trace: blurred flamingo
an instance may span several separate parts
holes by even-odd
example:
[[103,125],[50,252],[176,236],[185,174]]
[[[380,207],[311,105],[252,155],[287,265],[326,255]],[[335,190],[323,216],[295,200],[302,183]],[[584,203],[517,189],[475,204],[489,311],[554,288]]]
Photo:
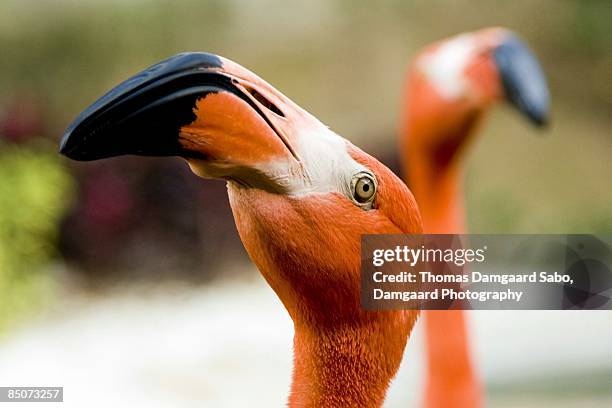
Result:
[[[546,81],[538,61],[524,43],[511,31],[501,28],[489,28],[462,34],[430,45],[420,52],[410,66],[405,87],[405,106],[402,119],[401,146],[404,176],[415,196],[422,215],[424,233],[464,233],[466,229],[463,193],[462,188],[464,152],[476,133],[477,127],[492,105],[505,99],[537,126],[545,125],[548,117],[549,97]],[[459,311],[431,311],[423,312],[428,364],[424,403],[425,407],[478,407],[483,405],[482,385],[474,366],[466,323],[466,312]]]

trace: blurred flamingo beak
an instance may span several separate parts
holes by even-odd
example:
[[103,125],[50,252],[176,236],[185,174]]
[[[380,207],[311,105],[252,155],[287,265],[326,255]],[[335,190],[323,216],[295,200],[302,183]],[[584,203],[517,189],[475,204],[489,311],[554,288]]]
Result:
[[535,124],[539,126],[547,125],[549,117],[549,92],[545,76],[537,59],[524,42],[512,33],[501,42],[493,51],[494,62],[498,69],[505,93],[506,99]]
[[252,91],[259,85],[258,77],[236,64],[215,55],[203,53],[184,53],[172,57],[152,66],[117,86],[81,113],[66,131],[61,142],[60,153],[72,159],[82,161],[94,160],[123,155],[177,156],[214,165],[202,176],[231,178],[233,171],[246,171],[271,161],[278,162],[292,159],[291,148],[271,120],[281,119],[282,112],[259,92]]

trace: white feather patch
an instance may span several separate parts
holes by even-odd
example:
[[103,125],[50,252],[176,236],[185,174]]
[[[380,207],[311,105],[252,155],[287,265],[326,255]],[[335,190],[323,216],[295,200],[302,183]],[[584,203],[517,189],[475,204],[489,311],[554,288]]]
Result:
[[443,43],[431,53],[423,55],[417,62],[417,66],[423,72],[440,95],[447,100],[454,100],[459,98],[467,92],[470,85],[468,79],[464,75],[464,70],[472,58],[478,51],[478,42],[473,34],[468,33],[456,37]]

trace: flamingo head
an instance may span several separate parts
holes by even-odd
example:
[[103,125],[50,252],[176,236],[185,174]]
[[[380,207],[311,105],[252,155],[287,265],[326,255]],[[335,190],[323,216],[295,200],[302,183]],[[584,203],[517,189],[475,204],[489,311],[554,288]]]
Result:
[[[84,111],[67,129],[60,146],[61,153],[74,160],[87,161],[123,155],[176,156],[184,158],[196,176],[227,180],[230,202],[240,236],[250,256],[283,302],[296,323],[318,327],[356,322],[374,317],[360,309],[360,239],[363,234],[390,233],[417,233],[421,231],[421,221],[413,196],[403,182],[378,161],[335,133],[255,74],[228,59],[205,53],[184,53],[154,65],[117,86]],[[407,321],[413,322],[415,315],[410,315]]]
[[474,124],[497,101],[507,101],[536,126],[547,125],[549,112],[549,93],[545,77],[537,59],[524,42],[515,34],[505,28],[487,28],[479,31],[461,34],[428,46],[415,59],[409,70],[406,95],[408,107],[405,126],[411,128],[408,132],[421,140],[412,140],[415,144],[423,143],[448,153],[461,145]]

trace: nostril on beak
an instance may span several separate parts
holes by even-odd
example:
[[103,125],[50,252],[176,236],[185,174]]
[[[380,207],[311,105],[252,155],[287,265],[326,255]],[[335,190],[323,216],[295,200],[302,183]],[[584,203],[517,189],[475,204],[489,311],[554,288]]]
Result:
[[273,103],[266,98],[253,88],[249,87],[245,87],[249,94],[262,105],[277,115],[284,118],[285,116],[283,112]]

